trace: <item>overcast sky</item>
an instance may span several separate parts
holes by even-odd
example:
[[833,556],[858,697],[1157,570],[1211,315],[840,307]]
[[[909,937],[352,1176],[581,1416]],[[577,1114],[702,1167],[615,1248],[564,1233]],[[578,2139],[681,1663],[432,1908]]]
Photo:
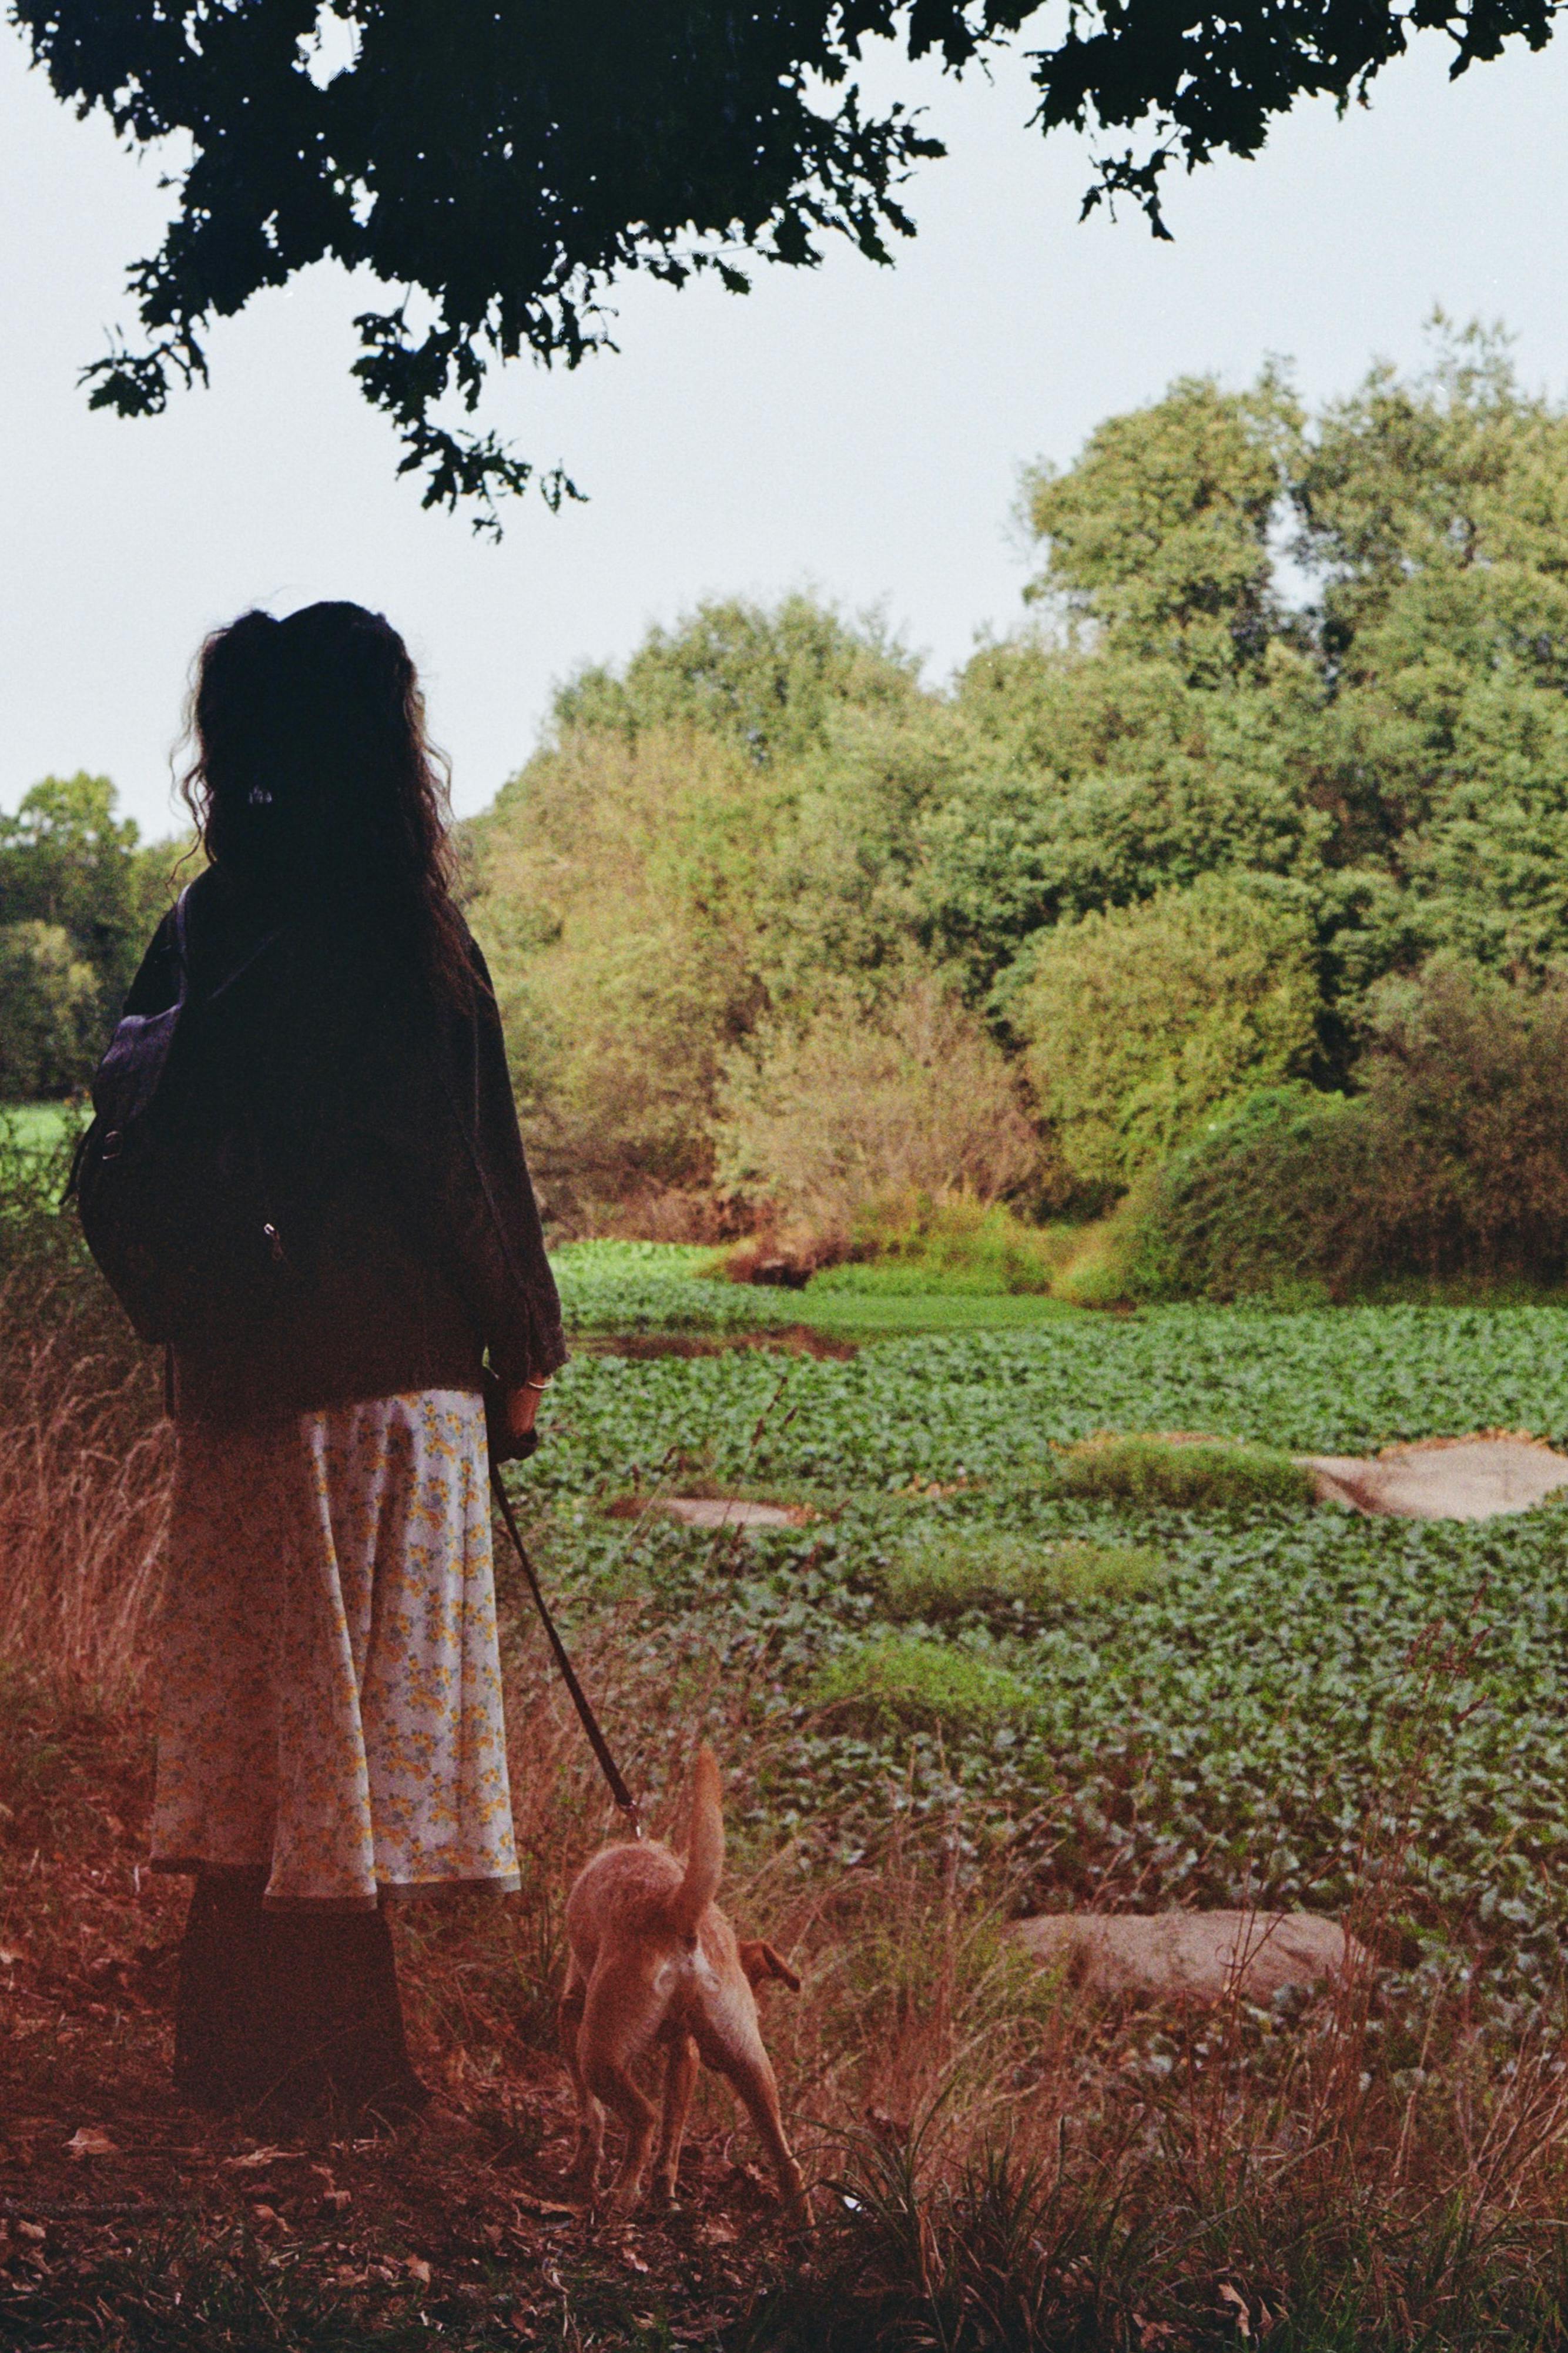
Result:
[[940,679],[965,657],[978,628],[1015,626],[1026,565],[1009,518],[1022,461],[1070,459],[1099,417],[1154,397],[1175,374],[1209,370],[1236,384],[1282,353],[1310,399],[1351,387],[1374,353],[1416,364],[1432,305],[1508,323],[1528,383],[1568,389],[1563,259],[1568,216],[1568,44],[1446,80],[1440,39],[1382,78],[1370,112],[1300,110],[1258,162],[1210,168],[1170,190],[1173,245],[1155,244],[1136,215],[1078,226],[1084,151],[1024,131],[1029,92],[1016,68],[956,87],[927,75],[921,85],[951,153],[913,184],[920,237],[884,272],[845,252],[819,271],[763,274],[749,298],[629,286],[620,301],[622,348],[568,375],[514,371],[491,413],[542,466],[564,461],[593,501],[552,519],[539,503],[519,507],[498,550],[395,480],[393,438],[348,383],[358,290],[326,269],[212,335],[213,388],[177,397],[163,418],[131,423],[89,414],[74,375],[131,316],[122,267],[156,243],[164,210],[153,167],[124,155],[101,122],[79,123],[52,100],[14,29],[0,24],[0,311],[5,470],[0,499],[0,627],[4,649],[0,807],[46,772],[105,771],[150,833],[170,828],[169,762],[191,656],[205,631],[253,602],[282,611],[319,596],[351,596],[387,611],[424,666],[437,734],[453,754],[458,808],[481,807],[531,750],[554,682],[586,658],[616,658],[705,595],[813,586],[855,610],[878,603]]

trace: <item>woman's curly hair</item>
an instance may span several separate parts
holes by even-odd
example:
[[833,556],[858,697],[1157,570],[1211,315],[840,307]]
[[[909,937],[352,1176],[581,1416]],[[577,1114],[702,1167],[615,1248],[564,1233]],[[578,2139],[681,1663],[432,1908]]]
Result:
[[451,892],[456,872],[444,763],[429,744],[418,678],[403,639],[384,617],[350,602],[320,602],[281,619],[254,609],[206,638],[198,659],[188,713],[194,753],[181,786],[209,860],[242,886],[285,903],[310,903],[373,922],[393,948],[413,954],[438,995],[462,1001],[474,986],[467,934]]

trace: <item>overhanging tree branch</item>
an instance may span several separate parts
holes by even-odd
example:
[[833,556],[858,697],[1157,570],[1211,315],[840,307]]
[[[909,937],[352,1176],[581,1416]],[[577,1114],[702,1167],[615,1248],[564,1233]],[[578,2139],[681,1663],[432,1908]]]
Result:
[[[542,475],[490,435],[446,425],[436,413],[449,399],[472,415],[493,367],[522,355],[573,367],[612,344],[605,297],[633,270],[678,288],[707,271],[743,293],[755,261],[814,268],[837,237],[881,265],[913,227],[897,193],[916,165],[944,152],[905,105],[864,112],[854,76],[868,39],[891,41],[911,60],[933,54],[953,73],[1060,18],[1033,0],[794,0],[744,6],[718,0],[10,0],[10,12],[58,95],[82,113],[101,108],[129,144],[188,140],[190,164],[172,177],[179,205],[161,248],[129,272],[146,347],[118,347],[84,371],[91,403],[131,417],[159,412],[173,383],[205,381],[208,326],[323,259],[366,269],[401,299],[356,321],[363,349],[353,373],[404,445],[399,470],[424,476],[426,505],[473,506],[478,529],[499,532],[498,500],[534,483],[552,507],[581,494],[559,469]],[[1039,128],[1136,133],[1125,151],[1099,159],[1083,209],[1127,195],[1165,236],[1159,192],[1168,166],[1258,152],[1274,120],[1301,96],[1331,94],[1343,107],[1422,30],[1447,34],[1456,75],[1518,37],[1539,49],[1552,32],[1557,1],[1237,0],[1215,8],[1182,0],[1069,0],[1059,38],[1028,51]],[[334,26],[348,54],[341,71],[321,71]]]

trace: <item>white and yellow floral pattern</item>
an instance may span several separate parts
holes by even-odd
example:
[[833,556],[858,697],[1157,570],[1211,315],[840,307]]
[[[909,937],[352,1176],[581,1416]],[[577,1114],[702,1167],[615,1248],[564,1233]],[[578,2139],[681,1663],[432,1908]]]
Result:
[[264,1867],[268,1905],[368,1908],[386,1895],[517,1883],[500,1675],[482,1402],[476,1394],[435,1390],[328,1407],[260,1431],[182,1427],[171,1540],[171,1587],[163,1628],[153,1867]]

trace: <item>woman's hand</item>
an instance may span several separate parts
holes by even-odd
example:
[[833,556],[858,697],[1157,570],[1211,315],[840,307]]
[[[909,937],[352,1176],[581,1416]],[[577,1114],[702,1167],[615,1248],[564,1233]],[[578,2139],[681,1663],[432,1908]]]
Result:
[[507,1391],[505,1400],[505,1425],[508,1434],[515,1438],[527,1437],[532,1430],[542,1390],[538,1384],[524,1384]]

